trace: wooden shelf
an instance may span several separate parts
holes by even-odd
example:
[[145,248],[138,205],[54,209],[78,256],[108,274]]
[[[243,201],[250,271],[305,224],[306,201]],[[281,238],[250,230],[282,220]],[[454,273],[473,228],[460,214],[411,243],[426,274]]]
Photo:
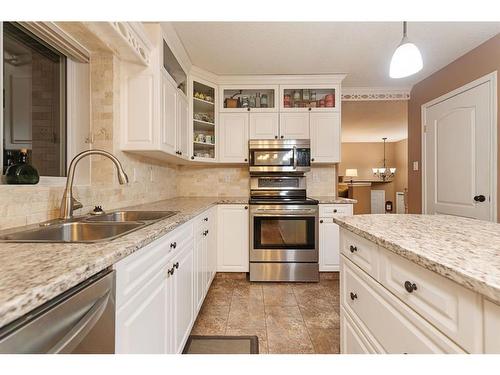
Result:
[[212,102],[201,99],[193,97],[194,102],[197,102],[202,103],[208,105],[214,106],[215,104],[216,103]]
[[198,145],[206,147],[215,147],[215,144],[211,143],[207,143],[195,141],[193,141],[194,146],[195,145]]
[[201,120],[193,119],[194,122],[203,124],[208,125],[215,126],[215,123],[213,123]]

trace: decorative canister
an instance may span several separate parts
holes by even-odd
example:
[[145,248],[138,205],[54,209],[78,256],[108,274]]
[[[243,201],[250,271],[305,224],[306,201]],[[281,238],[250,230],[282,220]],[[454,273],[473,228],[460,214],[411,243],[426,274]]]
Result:
[[325,107],[325,101],[324,99],[320,99],[319,102],[319,107]]
[[[287,108],[291,107],[291,95],[289,94],[285,94],[283,104],[285,108]],[[261,105],[263,104],[264,98],[264,94],[262,97],[262,101]],[[266,103],[267,101],[267,96],[266,98]]]
[[244,108],[248,108],[249,106],[249,100],[248,96],[243,96],[242,98],[242,102],[241,107]]
[[310,100],[312,101],[316,101],[316,93],[315,91],[311,91],[310,96]]
[[334,107],[334,95],[332,94],[327,94],[325,97],[325,106],[328,107]]
[[[268,106],[268,98],[267,94],[262,94],[260,98],[260,107],[265,108],[269,107]],[[288,96],[288,100],[290,101],[290,96]],[[286,98],[286,95],[285,96]],[[286,102],[286,99],[285,100]],[[285,106],[286,108],[286,105]]]
[[295,101],[299,101],[301,100],[301,96],[300,91],[296,90],[295,92],[294,90],[293,99]]

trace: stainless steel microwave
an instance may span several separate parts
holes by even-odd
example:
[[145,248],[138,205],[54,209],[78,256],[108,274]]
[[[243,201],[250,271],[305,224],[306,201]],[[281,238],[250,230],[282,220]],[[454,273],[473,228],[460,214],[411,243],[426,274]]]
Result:
[[310,140],[301,140],[282,139],[278,140],[249,140],[249,169],[250,173],[270,173],[274,172],[301,173],[309,171],[311,159],[310,144]]

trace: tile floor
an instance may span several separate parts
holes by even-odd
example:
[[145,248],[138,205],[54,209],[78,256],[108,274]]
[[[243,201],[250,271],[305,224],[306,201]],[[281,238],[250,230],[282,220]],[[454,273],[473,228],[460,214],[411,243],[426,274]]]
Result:
[[272,354],[287,353],[295,354],[302,353],[339,353],[339,282],[337,273],[322,274],[320,283],[251,283],[244,278],[244,274],[218,274],[212,283],[191,334],[196,335],[257,335],[259,339],[259,352]]

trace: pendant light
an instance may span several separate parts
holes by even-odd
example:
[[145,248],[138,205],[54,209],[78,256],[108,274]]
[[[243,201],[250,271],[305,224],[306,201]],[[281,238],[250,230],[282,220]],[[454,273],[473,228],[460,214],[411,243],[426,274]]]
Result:
[[393,54],[390,65],[390,78],[401,78],[409,76],[416,73],[422,69],[423,63],[421,54],[417,46],[409,41],[407,37],[407,23],[406,20],[403,24],[403,37],[399,45]]

